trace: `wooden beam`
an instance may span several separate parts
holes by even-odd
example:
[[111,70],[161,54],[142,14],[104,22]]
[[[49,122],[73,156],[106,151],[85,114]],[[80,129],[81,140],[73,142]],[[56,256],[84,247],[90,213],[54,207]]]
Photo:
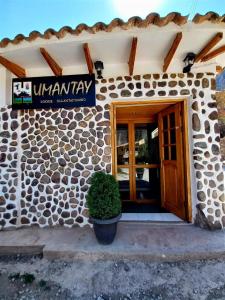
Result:
[[205,56],[200,60],[203,62],[205,62],[225,52],[225,45],[222,46],[218,48],[213,51],[212,51]]
[[88,43],[84,43],[83,46],[84,53],[85,55],[86,63],[88,68],[89,74],[93,74],[93,61],[92,61],[89,48]]
[[15,75],[19,78],[23,78],[26,77],[26,73],[25,69],[18,65],[1,56],[0,57],[0,64],[4,66],[4,67]]
[[44,48],[40,48],[40,51],[42,55],[46,61],[53,72],[55,76],[62,76],[62,69],[58,64],[52,57]]
[[195,62],[199,62],[204,57],[223,37],[223,33],[222,32],[218,32],[205,46],[200,52],[196,55]]
[[164,59],[163,72],[166,72],[169,66],[180,43],[182,38],[182,32],[178,32],[176,36],[165,58]]
[[137,45],[137,41],[138,41],[137,37],[133,37],[132,43],[131,46],[129,59],[128,63],[129,69],[129,75],[132,76],[133,74],[135,60]]

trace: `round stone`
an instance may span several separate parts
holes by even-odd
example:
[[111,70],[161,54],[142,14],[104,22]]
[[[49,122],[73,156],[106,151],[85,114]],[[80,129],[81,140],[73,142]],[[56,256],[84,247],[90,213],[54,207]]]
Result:
[[46,184],[50,183],[50,179],[49,176],[48,176],[44,174],[45,175],[42,175],[41,179],[40,177],[40,182],[44,184]]
[[197,196],[198,200],[204,202],[206,200],[206,196],[204,192],[203,191],[199,191],[197,194]]
[[146,94],[147,97],[151,97],[155,95],[155,91],[153,90],[149,90]]
[[75,118],[76,121],[80,121],[84,118],[83,117],[82,113],[76,113],[74,118]]
[[128,90],[125,89],[121,91],[121,96],[124,97],[130,97],[131,96],[131,92]]
[[97,164],[99,163],[100,159],[98,156],[92,156],[91,161],[92,159],[92,164],[96,165]]
[[210,113],[208,117],[210,120],[217,120],[218,118],[218,112],[216,111],[214,111]]
[[104,101],[106,98],[104,95],[98,94],[96,95],[96,99],[100,101]]
[[193,130],[198,131],[200,131],[201,127],[200,118],[199,120],[198,114],[194,113],[192,116],[192,126]]

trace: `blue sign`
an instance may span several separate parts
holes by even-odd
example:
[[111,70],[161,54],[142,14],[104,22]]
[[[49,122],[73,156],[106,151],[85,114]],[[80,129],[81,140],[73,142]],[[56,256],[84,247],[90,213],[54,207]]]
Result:
[[43,77],[38,77],[18,79],[13,79],[12,86],[12,108],[15,109],[59,108],[83,107],[86,106],[96,106],[95,87],[95,75],[83,74],[85,75],[72,75],[56,77],[55,76]]

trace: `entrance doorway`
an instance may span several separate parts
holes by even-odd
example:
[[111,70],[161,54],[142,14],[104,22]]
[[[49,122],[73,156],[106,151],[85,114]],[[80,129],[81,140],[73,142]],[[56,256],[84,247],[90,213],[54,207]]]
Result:
[[167,100],[169,101],[147,101],[127,103],[128,102],[120,102],[112,103],[112,127],[114,132],[112,136],[113,156],[113,171],[119,184],[122,204],[122,211],[125,213],[172,213],[184,220],[191,221],[190,198],[189,186],[190,187],[188,167],[189,163],[187,140],[187,120],[184,113],[186,112],[185,100],[175,101]]

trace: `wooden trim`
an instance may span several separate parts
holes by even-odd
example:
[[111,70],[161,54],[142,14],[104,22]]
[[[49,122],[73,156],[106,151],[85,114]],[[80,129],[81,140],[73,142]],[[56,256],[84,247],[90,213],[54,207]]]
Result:
[[0,56],[0,64],[2,65],[9,71],[15,75],[19,78],[23,78],[26,77],[26,73],[25,69],[20,66],[17,64],[11,61],[10,61],[2,56]]
[[157,100],[159,99],[151,100],[145,100],[129,101],[131,100],[124,101],[116,100],[111,102],[111,105],[113,105],[117,107],[132,106],[134,106],[134,108],[136,104],[138,106],[145,105],[149,105],[153,106],[156,104],[175,104],[179,102],[183,102],[185,98],[178,98],[180,99],[172,98],[166,98],[168,99]]
[[53,72],[55,76],[62,76],[62,69],[49,53],[47,52],[45,48],[40,48],[40,51],[43,57]]
[[189,148],[188,129],[188,99],[184,99],[182,107],[182,114],[183,118],[182,123],[183,129],[182,134],[183,132],[183,138],[184,144],[183,142],[184,154],[184,169],[185,175],[186,175],[184,179],[185,183],[186,206],[186,217],[188,222],[192,222],[192,205],[191,188],[191,184],[190,165],[191,167],[190,158]]
[[174,40],[173,41],[172,45],[169,50],[165,58],[164,59],[163,72],[166,72],[171,62],[178,47],[181,41],[182,37],[182,32],[178,32]]
[[201,62],[205,62],[212,59],[213,58],[219,55],[220,55],[225,52],[225,45],[222,46],[218,48],[213,51],[212,51],[205,56],[201,59]]
[[[134,121],[134,123],[153,123],[158,121],[153,117],[149,117],[148,119],[146,118],[141,118],[137,120]],[[119,124],[130,122],[128,121],[133,121],[133,119],[129,118],[118,118],[117,121],[117,123],[121,123]]]
[[129,59],[128,63],[129,69],[129,75],[132,76],[133,74],[135,60],[137,45],[137,41],[138,41],[137,37],[133,37],[132,43],[131,46]]
[[91,58],[89,47],[88,43],[84,43],[83,46],[84,53],[85,55],[86,63],[88,68],[89,74],[93,74],[93,62]]
[[116,148],[117,150],[116,143],[116,110],[115,106],[111,105],[110,106],[110,116],[111,134],[111,144],[112,162],[112,174],[116,177],[117,172],[116,168],[116,164],[115,163],[117,159],[116,156]]
[[130,200],[134,201],[136,197],[136,187],[135,178],[135,174],[133,171],[134,167],[133,169],[135,159],[135,155],[134,139],[134,125],[132,121],[129,121],[128,126],[129,124],[129,147],[130,145],[129,152],[129,157],[130,171],[129,169],[130,175],[129,173],[130,179]]
[[218,32],[203,48],[200,52],[196,55],[195,62],[199,62],[216,44],[223,38],[223,34],[222,32]]

